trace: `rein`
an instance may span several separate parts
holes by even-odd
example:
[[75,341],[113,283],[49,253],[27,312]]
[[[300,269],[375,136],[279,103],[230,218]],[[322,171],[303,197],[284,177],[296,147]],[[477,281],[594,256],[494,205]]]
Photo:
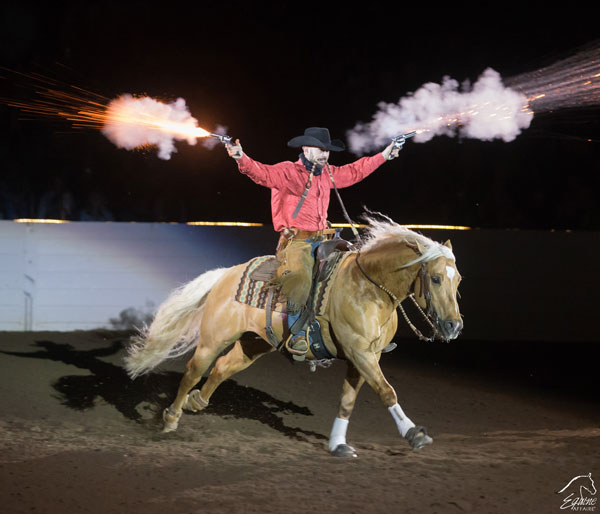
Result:
[[338,189],[334,180],[333,174],[330,168],[328,162],[326,165],[327,170],[339,203],[343,212],[343,215],[350,225],[350,227],[356,239],[361,243],[361,239],[358,230],[357,230],[354,222],[352,221],[347,212],[345,206],[339,193]]
[[395,294],[386,287],[372,279],[366,272],[360,263],[359,259],[360,255],[360,250],[356,255],[356,263],[358,268],[367,280],[386,293],[390,297],[393,302],[394,309],[399,308],[406,322],[415,334],[420,340],[429,342],[433,341],[435,337],[439,332],[431,320],[429,314],[432,310],[431,303],[431,294],[428,287],[425,291],[426,278],[427,272],[425,268],[425,263],[421,263],[421,268],[419,272],[419,277],[421,281],[421,295],[425,297],[427,308],[427,313],[424,312],[416,300],[413,292],[408,296],[417,308],[432,330],[432,335],[429,337],[424,336],[420,330],[410,321],[400,301]]

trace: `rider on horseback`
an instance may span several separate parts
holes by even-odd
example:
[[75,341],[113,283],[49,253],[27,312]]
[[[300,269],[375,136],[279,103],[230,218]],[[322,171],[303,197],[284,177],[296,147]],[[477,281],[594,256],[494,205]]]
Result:
[[[314,258],[314,250],[322,240],[331,239],[336,231],[328,227],[327,216],[331,187],[349,187],[365,178],[387,160],[397,157],[400,148],[394,146],[393,142],[382,152],[342,166],[329,166],[328,159],[331,151],[339,152],[345,150],[345,145],[339,140],[331,140],[328,128],[311,127],[305,130],[303,135],[289,140],[288,146],[303,149],[296,162],[287,161],[272,165],[266,165],[252,159],[244,153],[238,138],[233,145],[227,145],[228,154],[236,160],[240,172],[248,176],[256,183],[271,189],[271,204],[274,229],[280,233],[276,254],[280,264],[273,281],[286,297],[288,314],[295,315],[301,313],[307,302],[311,289]],[[297,330],[286,346],[290,353],[301,356],[308,352],[308,343],[304,332]]]

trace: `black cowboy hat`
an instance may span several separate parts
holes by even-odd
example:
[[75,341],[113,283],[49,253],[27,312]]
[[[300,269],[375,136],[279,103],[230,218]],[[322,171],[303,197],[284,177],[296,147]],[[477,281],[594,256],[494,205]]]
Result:
[[311,146],[333,151],[341,151],[345,150],[345,146],[343,142],[337,139],[331,140],[329,131],[327,128],[315,127],[311,127],[304,130],[304,135],[295,137],[287,143],[288,146],[296,148],[304,146]]

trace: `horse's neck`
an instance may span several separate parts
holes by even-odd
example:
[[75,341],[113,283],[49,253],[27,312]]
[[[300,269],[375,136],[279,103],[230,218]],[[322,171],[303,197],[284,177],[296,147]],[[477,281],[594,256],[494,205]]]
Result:
[[[400,269],[402,264],[414,260],[417,256],[413,248],[401,243],[396,242],[381,245],[381,246],[360,254],[360,264],[365,271],[369,278],[388,289],[401,301],[407,297],[416,278],[419,266],[414,265],[404,269]],[[369,281],[365,276],[361,279]]]

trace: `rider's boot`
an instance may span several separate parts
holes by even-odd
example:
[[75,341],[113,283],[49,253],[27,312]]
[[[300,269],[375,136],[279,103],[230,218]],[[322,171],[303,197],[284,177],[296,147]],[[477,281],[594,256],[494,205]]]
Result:
[[295,361],[296,360],[305,360],[306,353],[308,352],[309,345],[306,336],[304,332],[295,335],[291,334],[286,343],[286,347],[289,353],[291,353]]
[[288,309],[288,320],[292,323],[290,327],[290,335],[285,344],[286,349],[292,356],[295,361],[304,361],[309,348],[308,336],[307,331],[308,328],[309,314],[308,310],[305,306],[300,309],[295,309],[295,312],[289,313]]

